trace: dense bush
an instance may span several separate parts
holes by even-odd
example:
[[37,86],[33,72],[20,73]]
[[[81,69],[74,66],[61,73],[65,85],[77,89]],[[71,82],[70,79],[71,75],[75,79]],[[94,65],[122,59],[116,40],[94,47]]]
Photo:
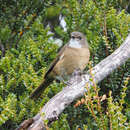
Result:
[[[128,12],[127,0],[123,3],[119,0],[98,0],[85,0],[81,1],[75,0],[36,0],[32,1],[30,0],[14,1],[16,0],[8,1],[4,0],[0,2],[1,7],[0,12],[0,65],[0,129],[6,130],[10,130],[15,128],[24,120],[34,116],[47,101],[64,87],[64,85],[55,82],[47,88],[43,94],[35,101],[28,98],[30,94],[40,83],[43,79],[45,72],[52,60],[56,57],[56,53],[59,47],[54,43],[56,38],[60,38],[64,44],[68,41],[70,32],[75,31],[81,31],[86,35],[91,51],[91,67],[94,66],[106,57],[112,53],[115,49],[119,47],[128,35],[130,27],[130,16]],[[95,91],[94,86],[90,92],[85,94],[91,99],[87,104],[83,101],[89,100],[85,97],[79,101],[79,105],[75,107],[74,103],[65,110],[60,116],[58,121],[56,121],[49,127],[52,129],[74,129],[78,128],[85,129],[85,128],[92,129],[127,129],[130,118],[129,106],[130,100],[128,96],[130,88],[129,78],[130,72],[128,66],[130,66],[130,61],[127,61],[124,65],[120,67],[98,85],[100,89]],[[67,32],[64,30],[60,24],[59,17],[60,16],[65,19]],[[99,104],[97,99],[93,96],[102,97],[106,94],[106,98]],[[88,106],[94,106],[90,110]],[[49,22],[50,27],[46,26]],[[53,34],[48,33],[52,30]],[[100,104],[100,110],[97,108]],[[101,123],[103,119],[105,123]]]

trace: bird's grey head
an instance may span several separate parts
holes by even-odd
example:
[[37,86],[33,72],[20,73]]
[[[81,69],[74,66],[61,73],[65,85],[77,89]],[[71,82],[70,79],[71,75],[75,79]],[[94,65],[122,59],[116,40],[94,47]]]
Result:
[[81,48],[87,45],[87,41],[85,35],[83,33],[79,32],[72,32],[71,34],[71,38],[69,42],[69,46],[75,48]]

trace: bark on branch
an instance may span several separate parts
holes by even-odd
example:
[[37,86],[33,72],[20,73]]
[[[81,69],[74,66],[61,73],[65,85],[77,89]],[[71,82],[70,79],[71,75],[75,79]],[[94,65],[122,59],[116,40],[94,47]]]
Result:
[[[90,87],[92,84],[92,82],[88,80],[91,78],[89,71],[85,74],[79,75],[74,75],[69,81],[69,83],[72,85],[69,85],[51,99],[46,103],[38,114],[31,119],[33,119],[31,123],[28,121],[30,120],[25,121],[21,124],[19,128],[25,125],[25,124],[27,125],[26,121],[27,122],[28,122],[32,125],[26,127],[28,127],[28,130],[41,130],[45,129],[44,121],[42,120],[47,120],[52,121],[58,119],[59,114],[61,114],[64,109],[77,98],[83,96],[86,91],[85,86],[87,83]],[[93,68],[91,73],[94,74],[94,80],[97,84],[98,83],[106,77],[117,68],[126,62],[130,57],[130,35],[129,35],[121,46],[110,55],[103,60]],[[41,114],[44,113],[44,116]]]

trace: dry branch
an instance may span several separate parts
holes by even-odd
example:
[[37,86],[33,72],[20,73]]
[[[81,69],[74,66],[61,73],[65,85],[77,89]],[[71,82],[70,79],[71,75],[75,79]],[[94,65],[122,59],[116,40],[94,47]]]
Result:
[[[86,83],[90,86],[92,85],[92,82],[88,80],[91,78],[89,71],[85,74],[79,75],[79,74],[72,76],[72,77],[69,81],[70,85],[69,85],[51,99],[45,104],[41,110],[36,116],[32,118],[34,120],[30,123],[29,120],[25,121],[20,125],[19,129],[24,127],[21,127],[28,124],[25,122],[29,122],[31,125],[28,128],[28,130],[41,130],[45,129],[44,122],[43,120],[47,120],[52,121],[58,119],[59,114],[61,114],[64,109],[77,98],[83,96],[86,91],[85,87]],[[94,74],[94,80],[97,84],[98,83],[106,77],[117,68],[126,62],[130,57],[130,35],[129,35],[121,46],[116,50],[109,56],[102,61],[92,69],[92,74]],[[42,116],[42,113],[44,113],[44,116]]]

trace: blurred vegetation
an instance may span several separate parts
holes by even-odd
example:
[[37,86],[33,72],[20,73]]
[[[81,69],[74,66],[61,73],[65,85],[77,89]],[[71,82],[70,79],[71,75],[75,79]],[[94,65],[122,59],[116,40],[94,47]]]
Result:
[[[129,0],[122,1],[122,0],[70,0],[20,0],[1,0],[0,3],[1,6],[0,11],[0,129],[5,130],[12,130],[18,127],[19,124],[24,120],[34,116],[47,101],[64,87],[64,85],[55,82],[47,88],[43,94],[35,101],[28,98],[31,92],[39,85],[42,80],[46,70],[51,62],[56,56],[59,47],[54,43],[54,38],[60,38],[64,44],[69,40],[69,34],[73,31],[81,31],[86,35],[91,51],[91,67],[94,66],[117,49],[122,43],[128,35],[130,28],[130,9]],[[120,67],[109,76],[102,81],[98,86],[100,89],[93,89],[98,87],[92,86],[90,93],[86,93],[85,97],[78,102],[71,105],[63,112],[57,121],[50,125],[50,129],[84,129],[88,128],[89,130],[104,129],[128,129],[128,126],[130,118],[130,100],[128,95],[130,95],[130,84],[129,80],[130,72],[129,65],[130,67],[130,59],[125,64]],[[67,32],[66,32],[60,24],[59,16],[65,19]],[[52,34],[48,33],[52,30]]]

